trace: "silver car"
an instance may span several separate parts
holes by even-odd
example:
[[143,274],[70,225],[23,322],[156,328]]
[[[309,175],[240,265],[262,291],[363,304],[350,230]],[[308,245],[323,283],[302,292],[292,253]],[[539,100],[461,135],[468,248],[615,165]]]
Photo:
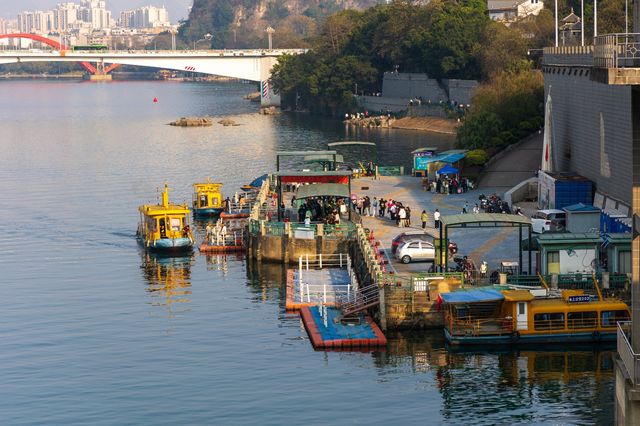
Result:
[[398,248],[395,254],[396,258],[403,263],[407,264],[413,261],[433,261],[435,258],[435,248],[433,242],[415,239],[413,240],[408,240]]

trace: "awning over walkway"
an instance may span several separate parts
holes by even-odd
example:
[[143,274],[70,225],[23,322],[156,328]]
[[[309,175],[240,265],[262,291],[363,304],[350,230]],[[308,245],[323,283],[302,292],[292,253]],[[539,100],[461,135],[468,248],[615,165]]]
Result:
[[477,214],[467,214],[447,215],[441,217],[441,222],[443,226],[454,227],[496,227],[498,226],[503,227],[516,226],[531,226],[531,220],[527,217],[519,215],[514,215],[498,213],[479,213]]
[[466,150],[450,150],[441,153],[432,157],[426,157],[424,161],[427,163],[437,162],[450,163],[454,163],[465,157],[467,152]]
[[348,186],[343,184],[327,183],[315,183],[317,184],[302,185],[298,188],[295,195],[297,199],[303,199],[312,197],[329,196],[348,198],[349,196]]
[[445,304],[461,304],[496,301],[503,300],[504,298],[503,294],[496,290],[492,289],[476,289],[468,291],[459,291],[440,294]]

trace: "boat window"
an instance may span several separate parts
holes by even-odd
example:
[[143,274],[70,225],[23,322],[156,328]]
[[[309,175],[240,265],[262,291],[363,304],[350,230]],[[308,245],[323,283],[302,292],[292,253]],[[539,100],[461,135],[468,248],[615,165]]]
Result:
[[548,274],[560,274],[560,258],[559,251],[548,251],[547,254],[547,270]]
[[211,200],[211,205],[214,206],[218,206],[219,204],[219,199],[216,197],[212,197]]
[[200,197],[200,207],[204,207],[207,206],[207,196],[203,194]]
[[534,330],[552,330],[563,329],[565,328],[564,313],[539,313],[534,315]]
[[526,305],[525,303],[518,303],[518,315],[525,315],[526,311],[525,309]]
[[583,312],[571,312],[567,314],[567,325],[569,329],[591,328],[595,328],[597,325],[597,312],[593,311],[587,311]]
[[613,311],[601,311],[601,327],[615,327],[618,321],[629,321],[629,315],[628,311],[624,310],[617,310]]
[[181,219],[179,218],[171,218],[170,221],[171,231],[180,231],[182,227],[181,224]]

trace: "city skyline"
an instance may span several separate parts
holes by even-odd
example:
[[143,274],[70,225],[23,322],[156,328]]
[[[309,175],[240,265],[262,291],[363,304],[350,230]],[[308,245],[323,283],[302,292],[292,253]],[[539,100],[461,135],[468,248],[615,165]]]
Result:
[[[189,6],[190,8],[194,0],[107,0],[107,9],[113,13],[113,16],[119,16],[120,12],[146,6],[155,6],[159,7],[164,6],[167,10],[172,23],[176,23],[181,19],[187,18]],[[55,8],[57,4],[67,2],[79,3],[79,0],[75,1],[47,0],[24,0],[19,3],[11,0],[0,0],[0,18],[11,19],[16,19],[18,14],[25,11],[42,10],[47,10]]]

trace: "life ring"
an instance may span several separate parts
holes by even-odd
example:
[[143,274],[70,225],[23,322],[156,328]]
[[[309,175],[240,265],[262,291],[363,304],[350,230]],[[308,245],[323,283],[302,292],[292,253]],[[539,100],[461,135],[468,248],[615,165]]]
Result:
[[514,331],[511,335],[511,340],[513,343],[517,343],[520,339],[520,333],[518,331]]
[[592,340],[595,341],[600,341],[601,337],[600,332],[598,331],[594,331],[592,334]]

